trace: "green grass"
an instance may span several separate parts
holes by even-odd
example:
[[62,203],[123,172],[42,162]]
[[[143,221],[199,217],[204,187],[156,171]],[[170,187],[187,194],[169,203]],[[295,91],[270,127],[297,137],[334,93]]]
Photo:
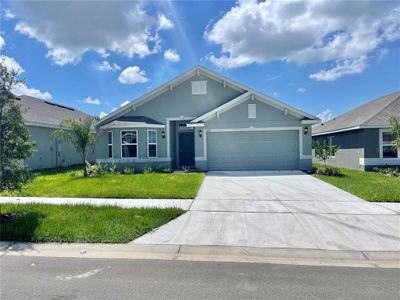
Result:
[[376,172],[366,172],[341,168],[340,169],[344,175],[342,177],[338,177],[319,175],[315,175],[315,177],[331,184],[355,195],[367,201],[388,202],[400,202],[400,177],[389,177]]
[[148,199],[152,198],[169,199],[192,199],[196,197],[199,188],[204,178],[204,173],[164,174],[145,174],[123,175],[117,174],[86,178],[82,177],[82,172],[78,169],[74,168],[64,169],[46,170],[38,173],[34,180],[26,185],[18,192],[6,192],[0,193],[3,196],[26,196],[49,197],[116,198],[139,198]]
[[129,242],[151,230],[181,215],[184,211],[177,208],[160,209],[156,208],[138,208],[126,209],[108,206],[104,207],[96,207],[84,205],[70,206],[64,205],[60,206],[54,205],[32,204],[1,204],[0,209],[1,213],[18,211],[24,214],[12,222],[1,224],[0,229],[0,240],[35,242],[64,242],[115,243],[124,243]]

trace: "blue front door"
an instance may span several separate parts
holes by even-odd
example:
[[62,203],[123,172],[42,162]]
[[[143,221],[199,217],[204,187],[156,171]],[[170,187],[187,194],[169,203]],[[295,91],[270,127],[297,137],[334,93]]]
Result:
[[194,166],[194,134],[193,130],[191,131],[187,131],[179,132],[179,167],[186,166]]

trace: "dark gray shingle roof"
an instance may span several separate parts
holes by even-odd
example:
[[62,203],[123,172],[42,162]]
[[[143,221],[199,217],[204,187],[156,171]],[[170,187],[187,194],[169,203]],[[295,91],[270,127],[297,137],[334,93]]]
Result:
[[58,126],[60,122],[66,119],[74,119],[80,121],[82,121],[90,116],[82,111],[53,102],[32,97],[24,95],[16,97],[17,101],[16,102],[21,105],[24,119],[27,122],[46,124],[54,126],[54,125]]
[[391,116],[400,117],[400,92],[396,92],[380,97],[343,114],[317,126],[313,127],[313,134],[318,134],[351,128],[359,126],[382,126],[382,127],[390,125],[389,120]]

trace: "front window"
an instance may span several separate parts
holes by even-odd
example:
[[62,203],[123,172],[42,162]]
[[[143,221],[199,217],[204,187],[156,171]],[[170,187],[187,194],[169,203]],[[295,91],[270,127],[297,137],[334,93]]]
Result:
[[394,137],[392,133],[390,132],[382,132],[382,157],[385,158],[397,158],[398,156],[398,149],[395,149],[393,146]]
[[112,131],[108,131],[107,136],[108,134],[108,158],[112,158],[113,156],[113,133]]
[[124,158],[137,158],[137,132],[138,131],[135,130],[131,131],[121,131],[121,157]]
[[149,158],[153,158],[157,157],[157,131],[155,130],[149,130],[147,131],[148,149],[148,156]]

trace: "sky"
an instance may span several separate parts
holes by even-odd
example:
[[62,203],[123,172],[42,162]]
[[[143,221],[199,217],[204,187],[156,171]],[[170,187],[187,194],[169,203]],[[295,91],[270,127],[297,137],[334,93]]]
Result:
[[79,109],[93,115],[103,116],[195,66],[200,64],[259,91],[326,120],[380,96],[400,90],[400,1],[378,1],[214,1],[85,1],[1,1],[0,40],[1,58],[9,69],[19,70],[23,83],[14,88],[14,94],[25,94],[53,101]]

